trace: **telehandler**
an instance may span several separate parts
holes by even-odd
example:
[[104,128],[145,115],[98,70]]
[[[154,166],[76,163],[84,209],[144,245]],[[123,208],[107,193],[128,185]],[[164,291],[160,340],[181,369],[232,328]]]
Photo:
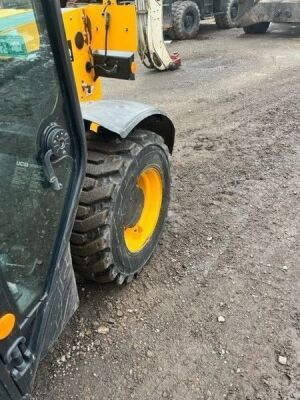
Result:
[[57,339],[78,306],[78,298],[74,270],[88,279],[98,282],[129,282],[140,272],[151,256],[160,238],[167,214],[170,195],[170,175],[169,156],[173,148],[175,132],[173,124],[165,113],[154,107],[134,102],[101,100],[102,96],[100,77],[134,79],[136,68],[134,53],[137,49],[137,22],[135,4],[108,0],[103,3],[87,4],[61,10],[60,5],[56,0],[1,0],[0,13],[0,222],[0,400],[28,400],[38,364]]

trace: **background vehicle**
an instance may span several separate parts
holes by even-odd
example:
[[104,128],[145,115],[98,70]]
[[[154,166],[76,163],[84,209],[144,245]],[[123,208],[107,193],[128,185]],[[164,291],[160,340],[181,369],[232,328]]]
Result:
[[199,29],[200,21],[214,16],[217,26],[222,29],[226,29],[234,27],[235,25],[234,21],[237,15],[238,4],[238,0],[215,0],[211,1],[207,0],[164,0],[164,29],[169,36],[174,39],[190,39],[196,36]]
[[163,23],[163,7],[161,1],[151,0],[136,0],[136,4],[138,20],[138,35],[139,39],[138,50],[141,60],[146,67],[152,69],[154,68],[161,71],[168,70],[176,70],[181,64],[181,60],[178,53],[174,53],[170,55],[164,40]]
[[134,56],[137,46],[136,11],[134,5],[113,3],[80,5],[61,11],[59,4],[52,0],[34,0],[17,9],[7,0],[0,12],[0,169],[1,182],[0,203],[0,400],[28,398],[38,363],[58,337],[78,305],[78,299],[73,267],[86,278],[100,282],[115,281],[120,284],[131,281],[150,258],[160,237],[168,208],[170,184],[169,154],[172,150],[174,141],[174,127],[169,118],[161,111],[150,106],[133,102],[102,100],[100,76],[124,79],[134,79],[135,66]]
[[254,3],[250,0],[246,0],[244,1],[239,1],[238,6],[238,14],[236,22],[238,27],[243,27],[245,33],[254,34],[263,34],[267,32],[271,22],[278,23],[292,23],[296,24],[300,22],[299,5],[299,1],[284,2],[286,1],[277,0],[271,1],[259,0]]

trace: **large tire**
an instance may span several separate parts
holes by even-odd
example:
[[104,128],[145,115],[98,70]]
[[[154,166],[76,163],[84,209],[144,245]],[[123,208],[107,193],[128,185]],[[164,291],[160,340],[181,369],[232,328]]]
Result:
[[247,26],[243,28],[245,33],[250,34],[265,34],[267,31],[270,25],[270,22],[261,22],[259,23]]
[[237,18],[238,10],[238,0],[226,0],[224,4],[224,13],[219,15],[216,15],[215,18],[216,25],[221,29],[229,29],[235,27],[235,19]]
[[[154,133],[143,130],[136,130],[125,141],[117,138],[104,140],[99,136],[91,133],[88,139],[88,161],[86,175],[71,239],[71,246],[73,262],[75,270],[87,279],[96,281],[101,283],[115,281],[119,284],[131,281],[147,262],[151,256],[160,238],[167,213],[170,194],[170,177],[169,154],[162,138]],[[145,242],[141,242],[141,248],[131,249],[125,238],[125,225],[130,233],[135,235],[132,230],[146,206],[145,194],[137,185],[137,179],[142,176],[145,171],[150,171],[161,178],[161,195],[154,230]],[[149,215],[155,207],[157,200],[150,200],[151,205]]]
[[180,40],[191,39],[195,37],[198,34],[200,22],[200,13],[199,9],[197,5],[194,1],[177,1],[172,4],[172,11],[173,27],[170,32],[170,36],[174,39]]

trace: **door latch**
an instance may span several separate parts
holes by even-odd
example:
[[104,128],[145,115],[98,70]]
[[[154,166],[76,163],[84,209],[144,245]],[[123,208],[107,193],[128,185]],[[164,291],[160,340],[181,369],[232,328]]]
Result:
[[26,341],[25,337],[19,337],[15,342],[10,348],[6,354],[5,361],[7,365],[11,366],[11,374],[12,378],[16,381],[20,380],[26,373],[30,367],[34,359],[34,357],[30,350],[26,346]]
[[67,131],[55,123],[53,123],[48,126],[44,132],[43,137],[42,151],[43,155],[43,162],[45,174],[53,190],[58,191],[62,189],[63,187],[55,173],[53,166],[53,162],[56,162],[68,156],[70,151],[70,137]]

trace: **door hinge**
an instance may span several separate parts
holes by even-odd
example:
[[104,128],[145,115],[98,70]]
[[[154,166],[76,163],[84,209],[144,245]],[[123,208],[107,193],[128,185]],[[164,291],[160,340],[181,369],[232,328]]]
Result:
[[10,368],[12,378],[17,382],[23,377],[30,368],[33,362],[34,357],[30,350],[26,346],[26,341],[25,337],[19,337],[15,342],[10,348],[6,354],[5,361]]

